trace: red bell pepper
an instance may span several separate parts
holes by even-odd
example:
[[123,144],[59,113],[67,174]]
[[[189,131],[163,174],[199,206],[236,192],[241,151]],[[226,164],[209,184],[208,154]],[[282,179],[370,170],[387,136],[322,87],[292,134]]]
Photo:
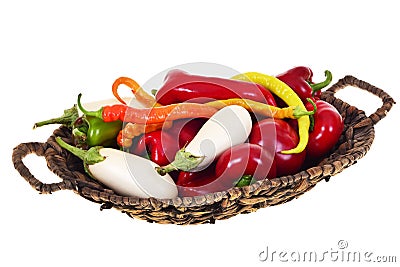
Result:
[[276,106],[275,100],[271,92],[262,86],[254,83],[216,77],[209,77],[197,75],[193,75],[181,70],[176,69],[171,71],[166,75],[164,84],[157,92],[155,96],[157,102],[163,105],[186,102],[203,103],[213,100],[217,100],[235,98],[240,98],[253,100],[259,102],[266,103],[270,105]]
[[173,126],[166,130],[159,130],[143,134],[131,147],[130,152],[137,155],[150,157],[149,158],[154,162],[161,166],[167,165],[174,160],[177,151],[189,143],[194,137],[202,126],[208,119],[197,118],[195,119],[182,119],[174,121]]
[[214,183],[216,179],[215,172],[215,163],[209,166],[205,169],[201,171],[197,172],[187,172],[181,171],[178,176],[176,183],[178,190],[178,195],[183,197],[187,196],[187,197],[200,195],[204,195],[214,191],[215,187]]
[[297,173],[301,168],[306,156],[306,150],[296,154],[282,154],[281,151],[289,149],[297,145],[299,138],[297,133],[286,121],[278,119],[267,118],[259,122],[254,125],[249,137],[249,142],[253,144],[257,144],[269,151],[274,151],[275,154],[274,159],[274,163],[276,166],[276,176],[282,176]]
[[238,182],[239,178],[245,175],[251,175],[256,180],[260,180],[268,177],[273,179],[276,175],[276,167],[273,161],[274,155],[273,151],[264,150],[261,146],[255,144],[243,143],[235,146],[221,154],[217,161],[215,175],[228,186],[228,188],[233,186],[232,184]]
[[180,172],[177,181],[178,188],[180,196],[190,196],[203,195],[209,193],[223,191],[236,186],[241,187],[249,184],[253,181],[268,178],[272,178],[276,176],[276,169],[273,160],[273,154],[269,153],[258,145],[246,143],[244,143],[227,150],[220,156],[216,162],[204,170],[199,172]]
[[184,119],[174,120],[173,125],[170,129],[166,130],[169,135],[176,137],[178,137],[177,139],[179,144],[179,148],[181,148],[188,144],[194,137],[198,132],[203,125],[207,120],[208,119],[200,118],[197,118],[193,119]]
[[[220,180],[215,174],[215,169],[210,166],[206,169],[199,172],[185,172],[181,171],[178,176],[177,181],[178,191],[178,195],[182,197],[187,197],[203,195],[210,193],[223,191],[238,185],[239,187],[251,184],[252,179],[252,175],[246,175],[228,182]],[[181,182],[186,179],[186,182]]]
[[137,143],[131,146],[131,153],[145,157],[148,156],[150,160],[156,163],[161,166],[168,164],[174,160],[175,155],[180,148],[176,139],[166,132],[161,130],[157,130],[152,132],[143,134],[139,139]]
[[191,141],[205,122],[207,119],[198,118],[194,119],[180,119],[173,122],[173,126],[168,129],[159,130],[143,134],[137,140],[131,147],[131,153],[143,156],[148,155],[151,160],[162,166],[170,163],[174,159],[176,152]]
[[[314,102],[317,108],[314,117],[314,125],[312,130],[309,134],[309,141],[306,148],[307,152],[307,157],[306,161],[309,162],[315,163],[314,161],[318,160],[327,154],[335,145],[338,141],[343,131],[344,127],[344,122],[342,117],[334,106],[322,100],[315,100]],[[310,102],[305,105],[307,110],[313,110],[313,106]]]
[[311,69],[307,67],[303,66],[299,66],[291,69],[283,73],[275,76],[280,80],[287,84],[288,86],[292,88],[304,103],[307,103],[307,98],[312,98],[319,99],[321,95],[321,89],[327,86],[332,80],[332,75],[330,71],[326,70],[325,72],[326,80],[322,82],[314,84],[312,81],[313,73]]

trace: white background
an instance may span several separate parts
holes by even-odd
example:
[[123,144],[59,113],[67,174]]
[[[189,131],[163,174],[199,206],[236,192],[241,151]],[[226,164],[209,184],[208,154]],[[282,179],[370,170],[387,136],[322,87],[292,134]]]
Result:
[[[12,149],[21,142],[45,141],[55,127],[50,126],[32,131],[33,123],[59,114],[75,102],[77,94],[83,92],[86,100],[97,100],[111,97],[111,84],[119,76],[129,76],[142,83],[161,71],[175,65],[201,61],[222,64],[241,71],[257,71],[275,75],[297,65],[306,65],[314,70],[316,80],[321,80],[325,69],[331,69],[335,81],[349,73],[384,89],[399,101],[399,49],[398,26],[400,22],[395,1],[197,1],[81,1],[3,1],[0,5],[0,86],[2,94],[1,117],[2,140],[0,144],[1,213],[0,228],[0,266],[137,266],[141,264],[204,266],[251,265],[267,265],[271,262],[260,262],[258,255],[268,246],[271,251],[335,251],[339,240],[346,240],[349,245],[347,251],[370,251],[377,255],[395,255],[400,262],[399,243],[398,190],[400,186],[398,168],[399,105],[395,106],[385,119],[377,124],[375,140],[368,154],[355,165],[336,176],[328,183],[322,182],[298,199],[282,205],[263,209],[251,214],[239,215],[212,225],[190,226],[160,225],[132,219],[116,210],[99,211],[99,206],[68,191],[57,192],[50,195],[40,195],[21,178],[11,164]],[[350,88],[340,92],[339,97],[371,114],[382,103],[372,95]],[[35,176],[46,182],[58,180],[47,168],[44,159],[31,155],[24,160]],[[326,260],[324,264],[339,264]]]

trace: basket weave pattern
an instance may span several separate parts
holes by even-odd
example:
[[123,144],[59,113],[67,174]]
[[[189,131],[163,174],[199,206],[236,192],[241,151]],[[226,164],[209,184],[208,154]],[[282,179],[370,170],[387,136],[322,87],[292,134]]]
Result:
[[[162,200],[152,198],[146,199],[120,196],[89,177],[84,171],[80,160],[60,147],[55,140],[55,136],[61,136],[66,142],[72,143],[72,136],[70,130],[64,126],[55,130],[45,143],[34,142],[21,144],[14,148],[12,158],[15,168],[26,181],[36,190],[44,194],[55,192],[61,190],[70,190],[91,201],[101,204],[100,209],[111,208],[117,209],[133,218],[143,219],[149,222],[181,224],[190,224],[213,223],[217,220],[227,219],[235,215],[253,212],[261,208],[281,204],[298,197],[314,187],[319,182],[324,179],[328,181],[330,177],[342,171],[346,168],[354,164],[367,153],[370,148],[375,136],[374,125],[384,117],[395,102],[386,92],[368,83],[351,76],[345,76],[323,93],[321,98],[335,106],[344,118],[345,127],[338,143],[329,156],[316,166],[307,169],[293,175],[259,181],[251,185],[240,188],[232,188],[228,190],[195,197],[178,197],[174,199]],[[335,92],[348,86],[353,86],[368,91],[382,99],[382,106],[371,115],[367,117],[363,111],[342,101],[334,96]],[[46,158],[48,168],[61,178],[61,182],[49,184],[43,183],[31,174],[28,168],[23,164],[22,159],[31,152]]]

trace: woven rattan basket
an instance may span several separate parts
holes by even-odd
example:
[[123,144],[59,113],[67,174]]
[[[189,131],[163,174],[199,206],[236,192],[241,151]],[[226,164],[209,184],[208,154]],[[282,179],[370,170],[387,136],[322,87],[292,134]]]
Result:
[[[374,125],[383,118],[392,107],[395,102],[386,92],[368,83],[351,76],[346,76],[322,93],[322,99],[334,105],[343,116],[345,123],[345,128],[338,143],[330,155],[317,166],[311,167],[296,174],[272,179],[266,179],[241,188],[232,188],[226,191],[213,193],[196,197],[178,197],[174,199],[162,200],[152,198],[146,199],[120,196],[90,178],[85,173],[80,160],[68,152],[61,149],[55,140],[55,136],[61,136],[65,141],[73,142],[70,130],[64,126],[55,130],[45,143],[23,143],[14,148],[12,158],[15,168],[26,181],[35,189],[41,193],[50,193],[61,190],[71,190],[89,200],[100,204],[100,209],[114,208],[134,218],[142,219],[151,222],[177,224],[192,224],[213,223],[217,220],[227,219],[235,215],[253,212],[261,208],[284,203],[298,197],[315,186],[321,180],[328,181],[330,177],[342,171],[346,168],[354,164],[368,152],[375,136]],[[335,92],[349,86],[357,87],[368,91],[382,99],[383,105],[367,118],[363,111],[342,101],[334,96]],[[22,158],[31,153],[45,157],[49,169],[63,180],[58,183],[46,184],[34,177],[23,163]]]

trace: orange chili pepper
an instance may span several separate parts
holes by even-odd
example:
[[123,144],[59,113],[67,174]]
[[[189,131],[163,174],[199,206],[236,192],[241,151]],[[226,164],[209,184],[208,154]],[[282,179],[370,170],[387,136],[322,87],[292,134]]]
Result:
[[136,81],[130,78],[126,77],[119,77],[119,78],[115,80],[112,86],[112,90],[113,94],[121,103],[126,105],[126,102],[119,96],[118,91],[119,85],[123,84],[129,87],[137,100],[146,107],[158,106],[162,106],[160,104],[156,103],[156,101],[154,97],[146,92]]
[[125,136],[123,136],[123,132],[124,131],[120,130],[118,135],[116,139],[117,140],[117,144],[122,147],[130,147],[132,144],[132,138],[125,138]]
[[184,103],[148,108],[135,108],[120,104],[109,106],[105,106],[96,111],[88,111],[84,109],[81,103],[81,93],[78,96],[78,107],[85,115],[99,118],[106,122],[116,121],[118,120],[128,122],[143,124],[147,124],[162,123],[166,121],[171,121],[184,118],[197,118],[202,117],[209,118],[217,112],[217,108],[196,103]]
[[[140,103],[146,107],[159,106],[163,106],[156,102],[155,98],[140,87],[138,83],[134,80],[128,77],[120,77],[115,80],[112,86],[112,90],[113,94],[123,105],[127,103],[120,97],[118,93],[118,89],[121,84],[128,86],[131,90],[135,97]],[[119,137],[117,141],[120,146],[129,147],[133,141],[131,139],[142,134],[158,130],[164,128],[169,128],[172,126],[172,122],[164,122],[166,123],[152,124],[147,124],[129,123],[125,125],[124,129],[120,131]]]

